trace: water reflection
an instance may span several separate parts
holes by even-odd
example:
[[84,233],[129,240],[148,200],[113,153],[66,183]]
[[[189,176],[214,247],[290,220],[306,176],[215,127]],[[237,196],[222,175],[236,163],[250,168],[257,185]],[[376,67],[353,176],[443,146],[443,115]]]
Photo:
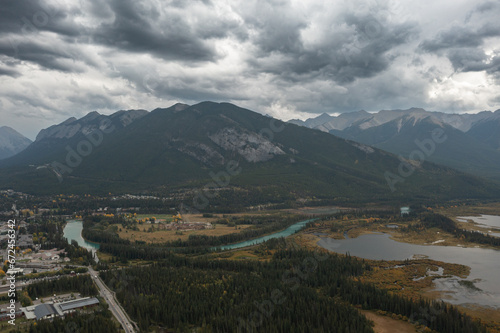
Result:
[[83,229],[83,222],[80,220],[69,220],[66,225],[63,231],[64,238],[67,238],[70,244],[73,239],[77,242],[79,246],[86,248],[89,250],[95,250],[99,249],[99,244],[87,241],[82,237],[81,233]]
[[449,278],[435,279],[436,289],[446,291],[446,295],[443,299],[454,304],[461,304],[472,303],[500,308],[500,251],[496,250],[479,248],[467,248],[450,246],[418,245],[398,242],[390,239],[388,234],[367,234],[359,237],[342,240],[337,240],[330,238],[321,238],[317,244],[326,249],[339,253],[349,253],[353,256],[369,259],[382,260],[399,260],[421,258],[429,258],[434,260],[465,265],[471,267],[471,273],[466,280],[475,282],[474,285],[482,291],[472,289],[460,284],[461,279],[457,277]]

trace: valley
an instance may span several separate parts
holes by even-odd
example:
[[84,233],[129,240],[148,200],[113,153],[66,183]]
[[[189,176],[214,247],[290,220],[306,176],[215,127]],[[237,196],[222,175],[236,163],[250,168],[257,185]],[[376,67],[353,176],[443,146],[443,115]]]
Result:
[[[499,247],[486,244],[468,242],[438,228],[411,230],[411,224],[416,222],[416,218],[382,218],[367,214],[346,214],[334,220],[318,223],[294,237],[298,243],[309,248],[321,247],[339,253],[343,253],[377,261],[371,261],[378,269],[364,275],[364,279],[388,290],[414,298],[423,296],[440,299],[456,304],[464,311],[489,323],[493,332],[499,331],[500,310],[498,307],[500,296],[495,277],[500,273],[497,262]],[[498,202],[484,205],[470,205],[443,207],[435,208],[442,213],[446,212],[453,219],[457,220],[457,214],[463,213],[467,215],[481,211],[500,215]],[[459,222],[458,225],[466,230],[478,231],[477,227],[468,223]],[[483,229],[479,229],[482,233],[488,233]]]
[[[383,110],[373,113],[361,111],[344,114],[334,117],[325,114],[305,121],[295,120],[289,122],[329,133],[343,138],[379,148],[421,163],[426,160],[435,163],[448,166],[467,173],[471,173],[494,180],[498,182],[500,178],[500,172],[498,168],[500,161],[499,144],[500,122],[500,111],[490,112],[485,111],[475,114],[449,114],[416,108],[405,110]],[[436,145],[429,145],[433,133],[436,129],[443,132],[443,140]]]
[[[229,103],[204,102],[194,105],[176,104],[169,108],[120,111],[109,116],[93,112],[79,119],[73,118],[42,131],[26,150],[0,162],[0,213],[2,221],[16,221],[18,228],[9,232],[9,222],[3,223],[0,242],[6,248],[15,248],[15,260],[2,251],[5,292],[10,291],[7,278],[15,275],[16,312],[12,314],[27,324],[13,332],[22,333],[76,324],[86,320],[94,326],[106,327],[111,332],[188,332],[321,331],[331,326],[353,329],[357,332],[382,332],[392,325],[408,332],[500,332],[500,291],[494,277],[499,276],[500,226],[496,225],[500,211],[498,183],[427,161],[417,163],[379,149],[311,129],[281,122]],[[421,154],[437,148],[451,131],[431,133],[432,145],[421,136]],[[84,295],[67,301],[86,305],[70,315],[60,295]],[[7,307],[10,295],[0,293],[0,299]],[[44,305],[36,298],[56,295]]]
[[500,333],[500,1],[435,1],[213,0],[125,0],[97,1],[26,0],[1,2],[0,17],[0,333]]
[[[497,332],[499,328],[496,294],[500,293],[488,277],[494,276],[499,247],[479,242],[469,242],[431,223],[437,212],[465,216],[479,212],[500,215],[497,203],[486,204],[489,209],[481,210],[482,205],[449,204],[432,208],[425,206],[411,206],[409,215],[401,215],[399,206],[368,204],[369,208],[338,206],[306,206],[282,209],[248,210],[237,213],[215,213],[181,214],[160,197],[128,197],[119,201],[112,197],[78,196],[58,195],[54,201],[51,197],[32,197],[23,200],[25,207],[39,207],[38,213],[30,209],[22,209],[25,218],[31,216],[35,219],[27,224],[43,228],[54,217],[43,217],[40,213],[64,216],[73,228],[76,223],[83,227],[81,234],[85,240],[80,244],[94,250],[93,244],[99,243],[96,260],[91,267],[107,286],[116,293],[116,299],[142,332],[171,326],[186,325],[203,329],[204,325],[193,318],[183,324],[177,319],[146,319],[139,313],[153,305],[144,300],[140,300],[141,310],[127,300],[125,290],[115,281],[144,288],[136,279],[144,273],[158,271],[164,278],[173,279],[183,277],[197,282],[185,291],[187,295],[223,287],[218,305],[224,309],[226,301],[237,302],[233,281],[242,281],[239,274],[244,271],[265,273],[271,266],[298,256],[307,262],[307,253],[315,259],[312,267],[305,266],[294,272],[292,280],[286,279],[273,285],[286,295],[287,302],[301,302],[296,299],[292,281],[304,283],[301,293],[306,292],[307,286],[321,276],[314,267],[324,267],[323,260],[340,260],[343,265],[359,265],[361,270],[347,280],[338,276],[345,289],[353,281],[418,303],[421,297],[453,303],[462,311],[480,320],[490,332]],[[400,322],[394,324],[418,332],[434,324],[421,313],[400,311],[381,304],[377,307],[351,300],[353,309],[364,309],[362,313],[376,322],[374,332],[383,332],[383,326],[392,321]],[[47,240],[37,239],[44,247],[61,246],[69,256],[75,250],[47,234]],[[86,265],[75,256],[69,263],[85,269]],[[248,240],[247,247],[231,249],[229,245]],[[210,316],[204,319],[212,325],[226,325]],[[254,240],[267,234],[266,242],[254,245]],[[337,295],[346,302],[353,294],[341,293]],[[275,306],[280,316],[288,307],[280,308],[277,300]],[[292,225],[299,227],[292,232],[280,233]],[[439,317],[441,311],[425,305],[430,307],[428,311]],[[254,325],[253,319],[243,318],[244,325]],[[255,283],[265,283],[256,275],[249,288]],[[188,230],[198,223],[208,228]],[[204,278],[194,277],[195,272],[204,272]],[[319,295],[308,295],[322,299],[325,285]],[[157,295],[173,295],[165,289]],[[252,298],[255,302],[267,302],[264,295],[264,299]],[[54,275],[56,279],[66,279],[64,275]],[[38,273],[25,274],[33,279]],[[170,311],[179,311],[178,307],[169,307]],[[244,314],[235,311],[235,319]],[[63,292],[77,292],[74,287]],[[202,289],[203,285],[210,285],[212,289]],[[476,229],[470,224],[469,232]],[[268,325],[266,320],[260,325]]]

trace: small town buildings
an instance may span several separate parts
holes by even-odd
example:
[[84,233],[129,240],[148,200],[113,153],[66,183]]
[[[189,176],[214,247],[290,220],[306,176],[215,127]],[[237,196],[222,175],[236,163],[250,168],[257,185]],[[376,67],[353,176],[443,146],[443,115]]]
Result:
[[401,216],[405,215],[409,215],[411,210],[410,209],[409,207],[402,207],[400,208]]
[[31,235],[26,235],[22,234],[18,236],[18,239],[16,244],[19,248],[23,249],[30,248],[34,248],[33,236]]
[[22,274],[24,273],[24,269],[22,268],[10,268],[12,269],[7,269],[9,270],[5,273],[8,275]]
[[99,305],[99,300],[94,297],[88,297],[59,303],[49,302],[37,305],[21,308],[20,309],[24,314],[27,319],[34,319],[39,320],[46,319],[50,319],[58,316],[61,317],[78,309],[87,308],[93,306]]

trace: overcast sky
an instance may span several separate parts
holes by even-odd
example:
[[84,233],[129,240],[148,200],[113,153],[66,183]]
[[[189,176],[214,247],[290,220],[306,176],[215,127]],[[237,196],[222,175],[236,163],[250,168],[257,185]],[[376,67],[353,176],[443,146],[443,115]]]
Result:
[[192,104],[205,100],[229,102],[283,119],[312,117],[316,114],[417,107],[446,112],[473,112],[500,109],[500,3],[496,1],[458,0],[411,1],[403,0],[343,1],[303,0],[0,0],[0,125],[10,126],[33,139],[39,130],[72,116],[80,117],[94,110],[107,114],[123,109],[167,107],[177,102]]

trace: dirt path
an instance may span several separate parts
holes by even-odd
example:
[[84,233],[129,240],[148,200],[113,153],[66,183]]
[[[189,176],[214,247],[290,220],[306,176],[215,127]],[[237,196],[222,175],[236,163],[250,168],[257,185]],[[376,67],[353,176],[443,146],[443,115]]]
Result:
[[362,310],[361,313],[368,319],[374,322],[375,326],[373,328],[376,333],[392,333],[396,332],[401,333],[416,333],[417,331],[415,327],[411,324],[407,322],[390,318],[386,316],[379,315],[375,313],[370,311]]

